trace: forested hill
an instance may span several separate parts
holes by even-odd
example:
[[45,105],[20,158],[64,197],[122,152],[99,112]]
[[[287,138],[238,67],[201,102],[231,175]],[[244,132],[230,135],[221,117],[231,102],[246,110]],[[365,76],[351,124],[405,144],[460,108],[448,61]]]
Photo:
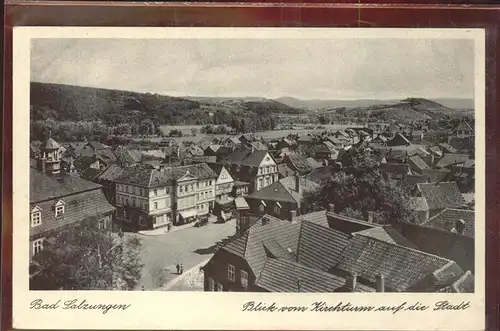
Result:
[[123,123],[138,123],[146,119],[152,120],[156,125],[169,124],[230,124],[234,117],[241,117],[248,118],[287,113],[297,114],[304,111],[272,100],[264,99],[256,100],[232,99],[221,101],[216,99],[202,100],[198,101],[189,99],[148,93],[139,93],[126,91],[65,85],[31,82],[31,119],[35,121],[40,120],[71,121],[102,121],[106,124],[111,126]]

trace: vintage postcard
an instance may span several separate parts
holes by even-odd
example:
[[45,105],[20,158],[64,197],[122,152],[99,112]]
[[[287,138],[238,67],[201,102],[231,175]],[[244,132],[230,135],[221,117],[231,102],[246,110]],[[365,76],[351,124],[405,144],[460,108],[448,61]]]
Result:
[[14,125],[13,172],[14,216],[13,315],[14,329],[247,329],[484,330],[485,294],[485,34],[481,29],[124,28],[20,27],[14,29],[13,80]]

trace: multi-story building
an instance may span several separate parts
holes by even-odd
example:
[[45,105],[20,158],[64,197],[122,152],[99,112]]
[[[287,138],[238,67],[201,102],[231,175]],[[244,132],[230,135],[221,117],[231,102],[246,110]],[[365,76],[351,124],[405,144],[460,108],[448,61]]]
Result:
[[246,147],[240,147],[235,150],[222,161],[227,167],[234,179],[240,181],[250,183],[250,192],[257,191],[272,184],[278,180],[278,167],[276,162],[267,150],[258,150]]
[[30,169],[30,258],[43,249],[45,240],[57,234],[62,228],[85,221],[91,222],[105,229],[111,229],[113,213],[115,209],[106,199],[103,193],[101,185],[79,178],[69,173],[72,169],[68,168],[61,172],[61,153],[59,144],[50,138],[40,146],[39,157]]
[[186,166],[167,168],[154,169],[142,167],[132,167],[124,169],[116,179],[116,203],[118,208],[117,219],[126,228],[133,230],[144,230],[185,223],[193,220],[198,216],[207,215],[213,207],[215,196],[215,180],[217,176],[206,164],[196,164]]
[[[424,252],[414,248],[412,243],[390,228],[374,227],[352,233],[346,233],[320,224],[316,220],[318,212],[305,215],[293,222],[283,221],[267,215],[244,233],[220,248],[203,268],[204,274],[204,291],[290,292],[464,292],[469,293],[474,291],[474,274],[470,271],[464,271],[455,261]],[[352,220],[354,225],[360,221]]]

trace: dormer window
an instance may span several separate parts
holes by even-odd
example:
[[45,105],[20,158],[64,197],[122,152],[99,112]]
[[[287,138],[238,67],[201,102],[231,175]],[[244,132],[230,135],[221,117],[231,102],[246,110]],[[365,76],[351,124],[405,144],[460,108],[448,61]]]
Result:
[[55,205],[55,217],[60,217],[64,215],[65,209],[65,203],[61,200],[59,200]]
[[41,214],[42,209],[40,207],[36,206],[32,209],[31,214],[31,226],[34,227],[39,225],[42,223]]

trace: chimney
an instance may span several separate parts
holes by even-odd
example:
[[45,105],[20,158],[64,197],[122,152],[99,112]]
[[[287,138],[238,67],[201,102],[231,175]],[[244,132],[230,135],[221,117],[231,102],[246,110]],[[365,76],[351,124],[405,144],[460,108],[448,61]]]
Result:
[[368,219],[367,221],[371,223],[373,222],[373,211],[370,211],[366,214],[368,214]]
[[376,275],[376,292],[385,292],[385,277],[383,274],[380,274]]
[[456,233],[460,235],[463,235],[465,228],[465,221],[462,219],[458,219],[460,220],[456,221],[455,230],[456,228]]
[[329,203],[328,206],[328,211],[330,212],[334,212],[335,210],[335,204],[331,203]]
[[345,284],[348,289],[352,292],[354,292],[357,286],[357,274],[355,273],[350,273],[346,278],[346,282]]
[[300,177],[297,171],[294,175],[295,183],[295,188],[296,192],[300,192]]

